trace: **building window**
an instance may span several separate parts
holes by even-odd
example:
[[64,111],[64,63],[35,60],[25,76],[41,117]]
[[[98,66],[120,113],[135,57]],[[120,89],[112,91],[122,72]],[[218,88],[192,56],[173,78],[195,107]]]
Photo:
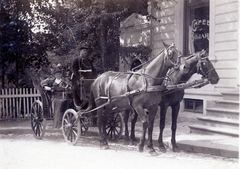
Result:
[[193,99],[184,99],[184,110],[186,111],[190,111],[196,113],[203,113],[203,100]]
[[185,38],[186,36],[185,43],[186,41],[185,48],[185,55],[194,53],[203,49],[205,49],[205,50],[209,48],[209,0],[203,0],[199,1],[193,0],[187,0],[186,10],[186,14],[185,19],[186,17],[186,21],[185,28],[186,26]]

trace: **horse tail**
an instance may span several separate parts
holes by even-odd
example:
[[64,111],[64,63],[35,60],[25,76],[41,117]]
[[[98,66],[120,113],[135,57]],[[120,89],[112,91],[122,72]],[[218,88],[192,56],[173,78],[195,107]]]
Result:
[[90,94],[90,96],[88,106],[86,110],[84,111],[89,111],[95,108],[96,108],[96,104],[95,103],[93,91],[91,89]]

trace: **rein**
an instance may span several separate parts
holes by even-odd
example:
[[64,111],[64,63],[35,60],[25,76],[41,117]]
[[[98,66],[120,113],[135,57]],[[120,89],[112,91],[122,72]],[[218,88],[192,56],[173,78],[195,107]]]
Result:
[[177,91],[182,90],[189,88],[199,88],[208,84],[209,84],[209,79],[203,79],[205,78],[198,80],[191,81],[193,82],[188,82],[175,85],[170,85],[166,86],[166,89],[168,90],[164,91],[164,95],[166,95]]

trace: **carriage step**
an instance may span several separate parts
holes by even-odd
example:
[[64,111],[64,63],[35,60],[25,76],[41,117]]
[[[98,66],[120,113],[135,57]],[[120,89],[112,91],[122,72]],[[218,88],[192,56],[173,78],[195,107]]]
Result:
[[239,119],[239,110],[224,109],[222,108],[206,108],[207,114],[207,116],[222,117],[222,118],[235,119]]
[[239,130],[227,128],[219,127],[211,127],[203,125],[192,125],[188,126],[190,128],[190,132],[193,133],[204,134],[213,135],[213,134],[229,136],[235,137],[239,137]]
[[238,130],[239,126],[239,120],[235,119],[230,119],[215,117],[203,116],[205,117],[197,117],[197,118],[201,123],[203,125],[211,127],[218,127],[229,128]]

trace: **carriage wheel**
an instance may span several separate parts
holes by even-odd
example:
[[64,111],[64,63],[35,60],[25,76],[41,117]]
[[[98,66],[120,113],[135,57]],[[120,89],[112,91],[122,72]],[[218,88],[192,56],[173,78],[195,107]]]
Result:
[[108,137],[109,140],[115,141],[119,139],[122,135],[123,129],[123,117],[121,113],[122,112],[112,112],[108,119],[106,126],[106,133]]
[[34,137],[38,139],[42,139],[42,138],[44,135],[46,129],[46,125],[44,123],[43,113],[43,109],[42,102],[38,100],[36,100],[33,104],[31,110],[30,118],[31,122],[31,129],[32,127]]
[[63,116],[62,123],[62,130],[64,138],[66,142],[72,145],[75,145],[78,141],[79,138],[81,134],[81,126],[80,121],[78,117],[78,115],[76,111],[72,109],[67,109],[69,110],[66,110]]

